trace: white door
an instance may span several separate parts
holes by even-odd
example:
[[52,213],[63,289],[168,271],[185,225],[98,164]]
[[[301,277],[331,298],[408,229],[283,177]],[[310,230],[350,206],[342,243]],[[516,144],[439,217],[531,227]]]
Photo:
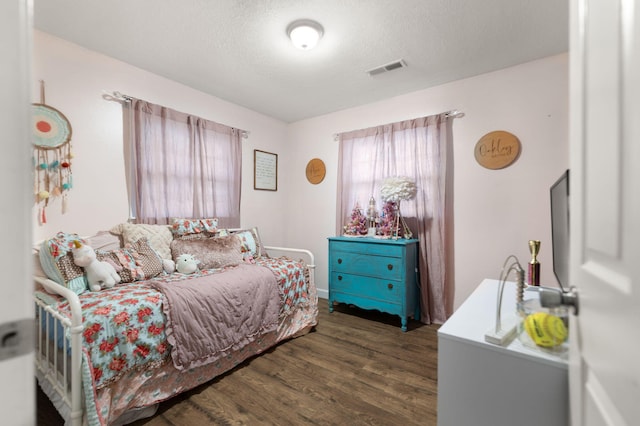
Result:
[[576,426],[593,425],[640,425],[640,2],[633,0],[571,0],[570,86],[571,230],[571,284],[578,288],[580,311],[572,322],[570,381],[572,425]]
[[0,144],[2,163],[0,167],[0,180],[2,188],[0,215],[0,233],[2,240],[0,247],[1,292],[0,301],[0,410],[0,423],[6,425],[35,425],[35,403],[33,341],[29,332],[33,330],[33,305],[31,298],[34,283],[30,278],[32,269],[30,256],[31,236],[31,208],[33,197],[32,181],[30,177],[31,166],[30,131],[30,84],[31,0],[1,0],[0,6]]

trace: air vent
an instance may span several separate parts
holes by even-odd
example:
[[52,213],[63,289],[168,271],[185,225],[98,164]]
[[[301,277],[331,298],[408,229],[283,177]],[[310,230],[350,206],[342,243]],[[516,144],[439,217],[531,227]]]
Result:
[[370,76],[373,76],[407,66],[404,60],[398,60],[366,71]]

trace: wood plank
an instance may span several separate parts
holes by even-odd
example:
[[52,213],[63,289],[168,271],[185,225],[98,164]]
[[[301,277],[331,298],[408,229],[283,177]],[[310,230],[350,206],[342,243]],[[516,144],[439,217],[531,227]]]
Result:
[[[155,416],[133,423],[134,426],[155,426],[200,424],[221,425],[289,424],[296,425],[389,425],[393,424],[414,425],[435,425],[437,404],[437,326],[428,326],[415,321],[409,321],[409,330],[404,334],[400,329],[400,319],[396,316],[339,305],[329,314],[326,299],[320,299],[319,323],[311,333],[282,343],[260,355],[246,361],[233,370],[199,387],[161,404]],[[38,424],[45,426],[62,425],[62,421],[46,398],[39,391],[38,406]]]

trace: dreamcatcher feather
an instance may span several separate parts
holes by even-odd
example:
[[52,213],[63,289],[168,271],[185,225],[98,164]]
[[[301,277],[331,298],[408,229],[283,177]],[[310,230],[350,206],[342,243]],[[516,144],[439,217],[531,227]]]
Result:
[[45,104],[44,95],[44,82],[41,80],[41,103],[33,103],[34,155],[34,186],[35,202],[38,206],[38,219],[40,224],[46,223],[46,209],[50,201],[56,198],[61,198],[62,210],[63,215],[67,210],[67,196],[73,185],[71,164],[73,156],[70,143],[72,131],[70,123],[62,113],[56,109]]

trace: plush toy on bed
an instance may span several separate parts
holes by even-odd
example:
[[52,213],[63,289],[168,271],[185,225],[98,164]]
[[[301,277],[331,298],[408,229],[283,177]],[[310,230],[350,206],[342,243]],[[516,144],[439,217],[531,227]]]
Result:
[[174,261],[170,259],[162,259],[163,267],[163,271],[168,274],[171,274],[176,271],[176,266]]
[[89,246],[83,244],[76,240],[72,249],[73,258],[76,265],[84,268],[89,286],[90,290],[95,291],[99,291],[103,288],[112,288],[116,283],[120,283],[121,279],[112,264],[104,261],[98,261],[94,250]]
[[177,272],[184,274],[190,274],[194,272],[198,269],[198,262],[194,256],[190,254],[183,254],[178,256],[175,263],[176,268]]

